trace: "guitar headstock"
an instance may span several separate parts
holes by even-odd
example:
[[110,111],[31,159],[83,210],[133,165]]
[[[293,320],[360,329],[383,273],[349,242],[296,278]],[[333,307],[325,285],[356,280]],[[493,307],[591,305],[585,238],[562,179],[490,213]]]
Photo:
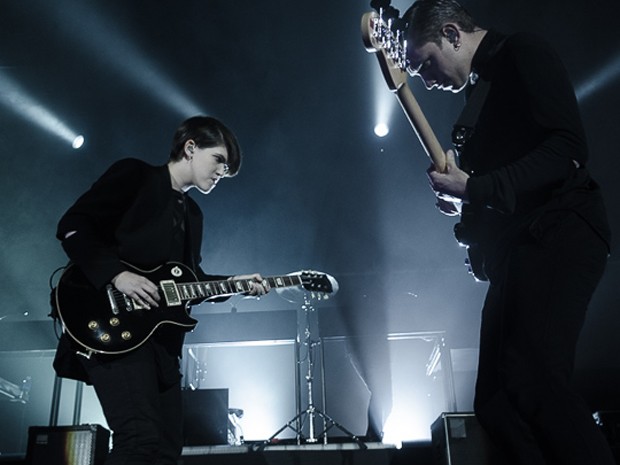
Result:
[[338,284],[333,277],[325,273],[313,271],[302,271],[299,276],[301,280],[302,286],[306,291],[315,292],[325,294],[330,294],[335,293],[338,289]]
[[287,276],[295,276],[299,278],[299,283],[296,282],[293,287],[276,288],[275,290],[278,295],[289,302],[294,303],[306,302],[309,300],[327,300],[338,291],[339,287],[338,283],[335,278],[325,273],[314,271],[297,271],[288,274]]
[[397,91],[402,85],[406,84],[408,76],[406,69],[407,65],[406,56],[406,42],[401,31],[396,32],[392,31],[392,19],[384,20],[382,16],[374,12],[368,12],[363,15],[361,24],[363,41],[367,51],[370,53],[376,53],[386,82],[391,91]]

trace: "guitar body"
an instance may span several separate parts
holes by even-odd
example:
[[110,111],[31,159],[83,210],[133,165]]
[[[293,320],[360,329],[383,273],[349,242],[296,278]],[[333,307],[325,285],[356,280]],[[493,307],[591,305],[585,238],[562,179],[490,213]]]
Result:
[[476,212],[469,204],[463,204],[461,214],[461,221],[454,226],[454,234],[457,241],[461,246],[466,248],[467,252],[467,258],[464,262],[468,268],[468,272],[478,281],[489,281],[484,268],[484,258],[483,253],[478,243],[479,239],[474,229]]
[[[167,305],[165,299],[161,299],[159,307],[150,309],[142,308],[109,285],[105,289],[99,290],[92,286],[76,265],[69,265],[64,272],[55,291],[55,301],[57,310],[66,332],[76,341],[86,349],[97,353],[120,354],[134,349],[141,345],[163,324],[172,324],[188,330],[193,329],[198,322],[188,315],[189,301]],[[146,277],[154,283],[158,283],[173,280],[179,283],[196,281],[196,277],[190,268],[178,263],[170,263],[146,272],[133,267],[133,271]]]

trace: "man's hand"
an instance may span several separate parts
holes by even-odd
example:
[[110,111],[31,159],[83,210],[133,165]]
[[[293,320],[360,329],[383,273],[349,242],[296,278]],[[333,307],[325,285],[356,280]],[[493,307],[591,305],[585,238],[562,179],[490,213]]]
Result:
[[[433,166],[427,172],[430,185],[433,190],[439,199],[453,203],[460,201],[464,202],[468,201],[466,189],[467,180],[469,179],[469,175],[460,169],[456,164],[454,150],[448,150],[446,154],[446,167],[445,172],[437,172]],[[440,210],[444,211],[442,207],[439,205]]]
[[158,291],[158,287],[148,279],[130,271],[123,271],[114,278],[113,277],[112,283],[116,288],[116,289],[125,294],[132,299],[138,304],[147,308],[154,307],[159,307],[158,302],[160,298]]

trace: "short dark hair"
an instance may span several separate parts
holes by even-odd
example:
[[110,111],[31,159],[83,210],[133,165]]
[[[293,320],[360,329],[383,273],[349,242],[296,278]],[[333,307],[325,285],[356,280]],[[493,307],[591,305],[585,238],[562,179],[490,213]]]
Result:
[[193,140],[198,148],[209,148],[219,146],[225,146],[228,153],[227,163],[229,167],[229,171],[226,176],[231,177],[237,174],[241,165],[241,151],[237,139],[231,130],[216,118],[205,116],[194,116],[183,121],[174,134],[170,156],[170,161],[179,161],[183,158],[185,143],[189,140]]
[[404,13],[403,18],[406,23],[407,35],[408,39],[413,41],[414,45],[422,45],[429,42],[433,42],[441,46],[442,34],[441,28],[448,22],[456,23],[463,31],[468,33],[476,31],[477,26],[473,18],[466,9],[454,0],[418,0]]

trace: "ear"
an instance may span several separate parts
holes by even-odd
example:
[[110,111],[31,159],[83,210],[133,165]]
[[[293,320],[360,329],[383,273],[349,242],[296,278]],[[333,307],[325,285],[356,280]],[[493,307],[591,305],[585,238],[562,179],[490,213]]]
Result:
[[457,25],[452,23],[446,23],[441,29],[441,33],[444,38],[452,45],[456,47],[460,45],[460,41],[461,37],[460,31]]
[[196,147],[196,145],[194,141],[190,139],[184,144],[184,155],[187,157],[192,156]]

